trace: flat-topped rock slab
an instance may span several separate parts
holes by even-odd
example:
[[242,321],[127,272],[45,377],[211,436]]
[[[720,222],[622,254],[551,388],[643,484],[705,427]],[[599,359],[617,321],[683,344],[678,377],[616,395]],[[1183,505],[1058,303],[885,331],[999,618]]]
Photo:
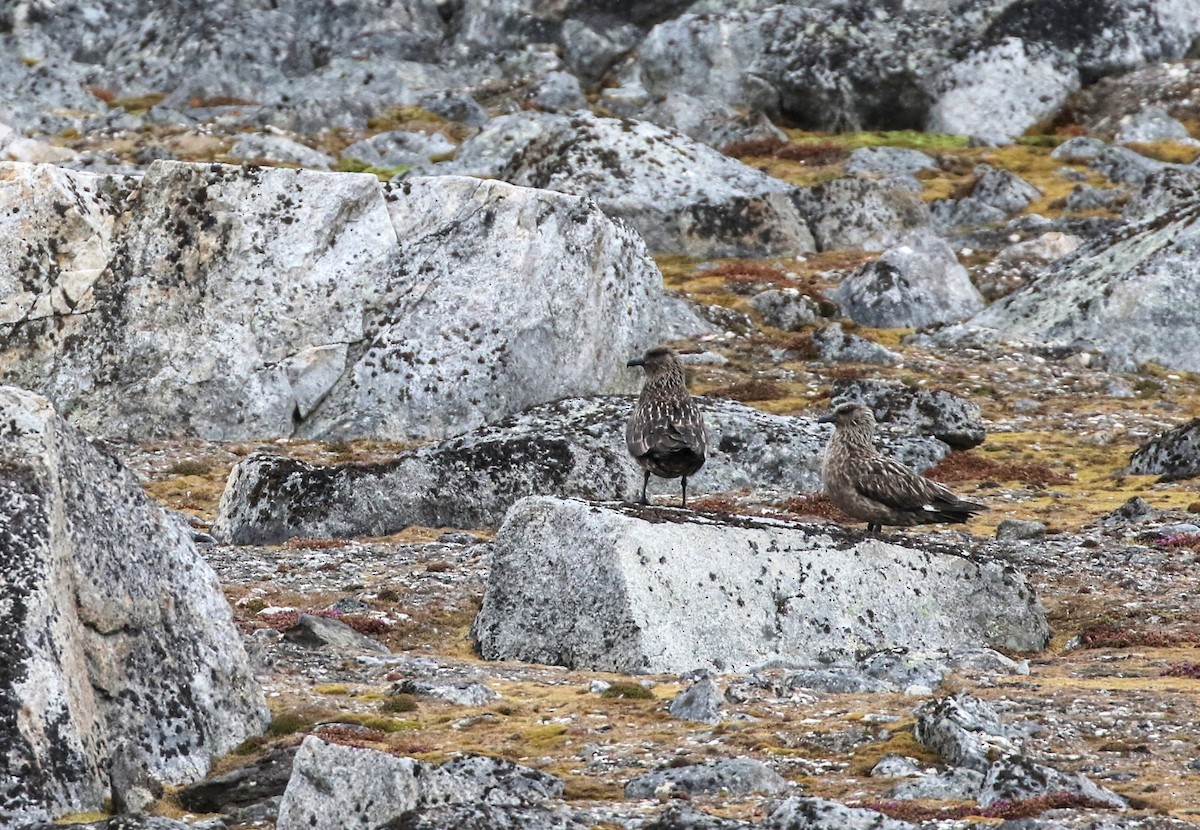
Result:
[[630,673],[687,671],[701,666],[732,673],[774,662],[846,661],[858,653],[894,648],[956,649],[985,646],[1021,651],[1042,650],[1050,635],[1043,608],[1021,572],[999,563],[973,560],[966,542],[960,547],[919,535],[878,539],[832,525],[811,525],[634,505],[532,497],[514,504],[497,536],[486,594],[472,631],[483,657]]

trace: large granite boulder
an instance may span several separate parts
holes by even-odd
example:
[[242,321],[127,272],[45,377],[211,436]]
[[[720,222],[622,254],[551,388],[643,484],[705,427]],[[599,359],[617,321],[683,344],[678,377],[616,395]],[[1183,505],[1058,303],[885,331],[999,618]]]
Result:
[[132,436],[188,434],[215,440],[269,436],[431,438],[462,432],[535,404],[569,395],[630,391],[636,381],[624,362],[658,339],[661,278],[636,234],[608,219],[587,199],[471,179],[443,177],[384,186],[374,176],[156,162],[140,180],[75,173],[47,166],[0,164],[0,245],[10,254],[0,261],[0,378],[47,393],[74,422],[97,434]]
[[547,189],[591,197],[607,214],[625,219],[641,233],[652,252],[682,254],[695,257],[782,255],[814,250],[813,238],[796,203],[800,190],[680,134],[646,122],[598,117],[582,112],[571,115],[519,114],[495,119],[480,133],[462,144],[453,161],[416,168],[421,174],[463,174],[497,178],[520,185]]
[[1200,257],[1200,200],[1191,199],[1147,220],[1122,227],[1111,234],[1089,242],[1055,264],[1024,287],[1004,297],[965,322],[936,336],[945,339],[1021,340],[1082,347],[1131,355],[1134,359],[1190,371],[1200,371],[1200,306],[1196,305],[1194,272]]
[[855,652],[904,647],[945,648],[991,645],[1017,650],[1043,649],[1049,632],[1043,609],[1022,575],[1001,564],[969,560],[958,545],[926,540],[882,541],[830,526],[802,525],[663,509],[536,497],[515,504],[497,535],[487,589],[472,631],[484,659],[510,659],[624,673],[688,671],[702,666],[736,673],[770,661],[849,660]]
[[[625,448],[624,425],[634,402],[627,397],[560,400],[452,439],[404,453],[390,462],[323,467],[277,456],[252,456],[235,466],[221,499],[212,533],[223,540],[239,544],[273,544],[294,536],[315,538],[387,534],[411,525],[465,527],[497,526],[510,506],[527,495],[551,495],[603,500],[636,498],[643,476]],[[810,419],[771,415],[730,400],[699,398],[710,435],[710,455],[704,467],[688,481],[694,495],[748,489],[811,492],[821,489],[820,464],[829,428]],[[947,454],[949,447],[934,438],[882,435],[880,440],[889,451],[919,469],[926,469]],[[679,481],[654,478],[649,493],[679,499]]]
[[146,496],[134,476],[111,457],[101,454],[54,412],[46,398],[4,386],[0,390],[0,454],[5,460],[0,476],[0,549],[5,577],[0,584],[0,617],[5,631],[0,652],[0,826],[100,808],[108,796],[129,810],[141,810],[165,784],[178,785],[203,777],[214,759],[266,726],[268,712],[214,571],[199,556],[187,529]]

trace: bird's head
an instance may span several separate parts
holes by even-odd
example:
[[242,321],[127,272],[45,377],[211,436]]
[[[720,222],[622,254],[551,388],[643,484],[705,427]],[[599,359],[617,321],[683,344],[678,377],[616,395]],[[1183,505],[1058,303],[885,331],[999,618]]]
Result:
[[851,428],[855,427],[873,430],[876,422],[872,410],[866,406],[852,401],[842,403],[826,414],[817,419],[819,423],[832,423],[838,428]]
[[631,359],[627,363],[628,367],[642,366],[647,376],[653,377],[677,368],[682,373],[682,364],[675,352],[667,347],[659,346],[650,349],[640,358]]

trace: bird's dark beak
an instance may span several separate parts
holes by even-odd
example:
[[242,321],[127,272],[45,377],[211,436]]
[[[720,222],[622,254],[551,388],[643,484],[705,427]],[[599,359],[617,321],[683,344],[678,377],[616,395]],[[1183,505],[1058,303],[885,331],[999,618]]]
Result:
[[817,418],[817,423],[830,423],[834,422],[835,418],[835,414],[831,412]]
[[644,359],[640,358],[633,358],[626,363],[627,367],[644,366],[645,364]]

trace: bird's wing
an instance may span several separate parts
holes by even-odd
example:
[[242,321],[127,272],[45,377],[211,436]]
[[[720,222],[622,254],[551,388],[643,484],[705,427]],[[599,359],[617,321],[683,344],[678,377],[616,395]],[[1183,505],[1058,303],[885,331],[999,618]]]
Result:
[[706,448],[706,437],[702,416],[698,408],[690,400],[685,404],[675,401],[651,401],[636,406],[627,424],[626,435],[628,449],[633,456],[639,457],[651,452],[663,454],[687,450],[704,456]]
[[958,501],[957,497],[945,487],[921,476],[903,464],[890,458],[879,456],[865,462],[854,483],[855,487],[863,496],[897,510],[915,510],[928,509],[931,504],[952,504]]

